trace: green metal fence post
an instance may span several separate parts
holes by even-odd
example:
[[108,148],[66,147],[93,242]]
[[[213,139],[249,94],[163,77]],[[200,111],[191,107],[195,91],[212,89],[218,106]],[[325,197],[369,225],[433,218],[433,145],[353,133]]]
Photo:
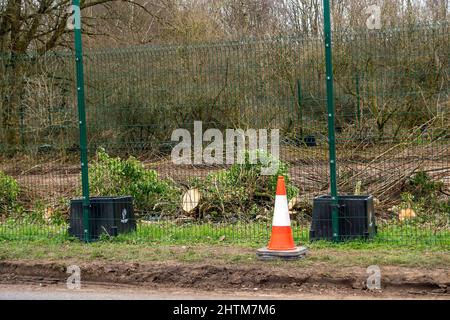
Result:
[[328,124],[329,153],[330,169],[330,185],[332,202],[332,225],[333,241],[339,241],[339,215],[337,187],[336,160],[335,122],[334,90],[333,89],[333,75],[332,52],[331,22],[330,7],[330,0],[323,0],[324,8],[324,29],[325,43],[326,65],[327,102]]
[[83,220],[84,238],[85,242],[90,242],[90,227],[89,214],[90,202],[89,187],[88,166],[87,143],[86,115],[85,106],[84,83],[83,58],[82,46],[81,23],[80,0],[73,0],[74,20],[74,35],[75,49],[76,71],[77,95],[79,123],[80,154],[81,162],[82,183],[83,205]]

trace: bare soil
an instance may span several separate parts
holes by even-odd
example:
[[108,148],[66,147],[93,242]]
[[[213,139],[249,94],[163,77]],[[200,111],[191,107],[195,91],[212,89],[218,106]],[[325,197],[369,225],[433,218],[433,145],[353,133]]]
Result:
[[[353,190],[355,181],[362,180],[371,193],[379,194],[387,179],[398,179],[402,181],[402,173],[413,172],[420,170],[426,170],[435,179],[443,181],[446,189],[450,191],[450,169],[444,160],[428,159],[423,151],[413,157],[386,159],[381,159],[372,163],[369,159],[358,159],[357,155],[340,159],[340,169],[345,177],[340,185],[341,191],[349,191]],[[77,187],[80,183],[80,170],[79,165],[61,160],[53,162],[42,162],[45,160],[38,160],[34,162],[24,163],[19,159],[4,161],[0,159],[0,169],[15,177],[21,185],[36,198],[52,198],[59,196],[73,196]],[[284,160],[290,162],[289,171],[292,182],[300,188],[302,194],[314,195],[326,192],[328,185],[328,164],[322,154],[322,150],[312,150],[303,151],[299,149],[295,153],[285,155]],[[156,170],[161,177],[170,178],[184,185],[190,177],[204,177],[211,172],[226,168],[226,166],[192,165],[179,165],[175,166],[169,158],[165,158],[158,161],[144,161],[147,168]]]
[[[365,268],[357,267],[340,268],[323,265],[308,267],[293,266],[288,263],[280,265],[253,264],[248,266],[236,265],[214,265],[202,263],[179,263],[173,262],[143,263],[124,263],[100,261],[99,262],[79,263],[82,283],[94,286],[124,286],[138,290],[192,290],[206,292],[233,292],[237,294],[257,292],[261,294],[278,295],[285,298],[308,295],[313,298],[343,298],[347,297],[389,299],[450,299],[450,269],[427,269],[396,267],[392,266],[381,268],[381,280],[382,290],[373,291],[366,288],[368,274]],[[77,262],[49,262],[41,261],[0,261],[0,285],[29,285],[50,286],[65,284],[69,275],[66,272],[68,266]]]

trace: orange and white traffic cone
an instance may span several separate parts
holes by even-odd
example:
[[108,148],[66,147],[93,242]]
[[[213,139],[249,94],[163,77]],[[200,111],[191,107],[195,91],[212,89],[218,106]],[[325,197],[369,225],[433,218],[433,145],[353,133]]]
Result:
[[257,251],[258,257],[262,259],[271,259],[275,258],[294,259],[298,258],[306,254],[307,250],[305,247],[295,247],[288,208],[288,203],[285,182],[283,175],[278,177],[278,178],[273,219],[271,236],[268,247],[262,248]]

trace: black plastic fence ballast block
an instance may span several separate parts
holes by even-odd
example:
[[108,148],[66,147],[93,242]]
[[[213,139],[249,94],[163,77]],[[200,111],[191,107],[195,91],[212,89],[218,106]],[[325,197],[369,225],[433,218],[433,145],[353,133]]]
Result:
[[[339,234],[341,240],[358,239],[368,239],[374,237],[377,231],[374,210],[373,196],[339,196]],[[321,196],[314,199],[313,206],[313,215],[310,233],[310,240],[332,240],[332,220],[331,215],[332,211],[331,200],[331,196]]]
[[[90,198],[90,206],[89,215],[90,227],[89,234],[92,241],[98,240],[101,234],[106,234],[111,236],[115,236],[121,233],[131,232],[136,230],[136,224],[133,207],[133,198],[130,196],[122,197],[94,197]],[[82,199],[72,199],[70,207],[70,216],[69,235],[76,237],[82,240],[84,239],[83,208],[83,203]]]

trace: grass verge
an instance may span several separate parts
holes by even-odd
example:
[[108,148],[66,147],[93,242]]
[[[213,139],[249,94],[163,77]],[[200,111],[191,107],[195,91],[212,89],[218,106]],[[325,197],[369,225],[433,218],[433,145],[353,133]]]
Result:
[[[259,222],[218,224],[210,223],[199,224],[193,223],[178,224],[171,221],[158,221],[149,223],[138,222],[136,233],[122,234],[116,237],[110,237],[104,233],[101,238],[101,242],[109,242],[135,244],[159,243],[165,245],[178,244],[182,245],[203,244],[238,244],[254,247],[264,245],[270,239],[271,225],[267,222]],[[450,249],[450,229],[444,228],[439,229],[430,227],[407,224],[381,224],[378,229],[378,233],[375,238],[368,241],[351,241],[343,245],[361,248],[377,246],[396,246],[410,245],[416,247],[437,247],[441,249]],[[16,241],[17,240],[61,242],[68,241],[74,241],[67,233],[67,225],[52,225],[46,224],[24,223],[12,221],[0,224],[0,240]],[[305,226],[299,226],[293,223],[294,241],[304,243],[309,242],[309,228]],[[329,246],[334,244],[326,242],[321,246]]]
[[397,247],[388,245],[356,243],[334,244],[319,242],[308,244],[309,253],[306,258],[298,261],[286,262],[281,261],[265,262],[258,261],[256,257],[256,245],[240,244],[231,245],[226,243],[182,245],[165,244],[160,242],[134,243],[116,242],[105,241],[87,244],[76,241],[63,241],[59,242],[41,239],[33,241],[0,241],[0,260],[27,260],[32,261],[79,262],[85,263],[102,261],[140,263],[152,262],[195,263],[203,263],[217,265],[227,265],[231,264],[244,265],[254,264],[279,265],[287,264],[307,267],[311,266],[324,265],[332,267],[366,267],[371,265],[413,267],[422,268],[450,268],[450,256],[449,251],[435,248],[408,246]]

